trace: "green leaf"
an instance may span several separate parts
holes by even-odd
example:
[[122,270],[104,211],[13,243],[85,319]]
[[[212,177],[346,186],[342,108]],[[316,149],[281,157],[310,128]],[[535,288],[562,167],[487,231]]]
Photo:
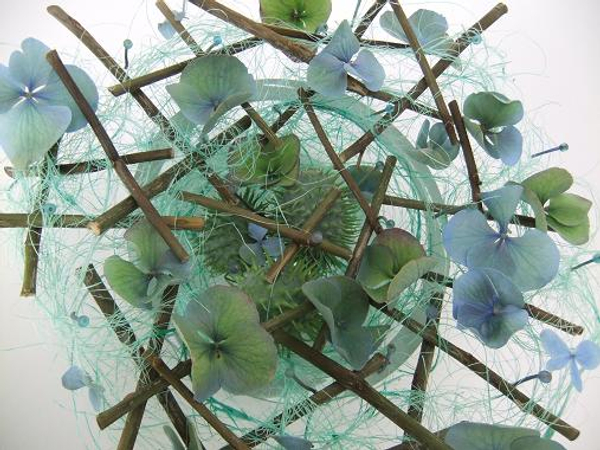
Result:
[[549,216],[547,218],[548,225],[554,229],[564,240],[573,245],[583,245],[589,241],[590,233],[590,222],[588,217],[586,216],[583,222],[582,222],[576,226],[566,226]]
[[285,186],[296,182],[300,167],[300,156],[301,142],[295,135],[281,137],[282,143],[279,147],[270,142],[262,149],[256,142],[249,147],[239,146],[231,156],[229,161],[231,174],[237,181],[245,185],[258,184],[269,187],[279,184]]
[[515,440],[510,447],[510,450],[566,450],[566,448],[562,445],[557,442],[551,440],[533,436],[528,437],[523,437]]
[[435,258],[426,256],[407,262],[394,277],[388,288],[386,302],[390,303],[396,300],[405,289],[419,280],[424,275],[432,270],[438,263],[438,262]]
[[148,308],[151,304],[148,297],[148,289],[152,278],[141,271],[133,264],[124,260],[118,256],[110,256],[104,263],[104,273],[107,280],[112,289],[122,298],[135,307]]
[[575,194],[564,193],[550,199],[548,207],[546,208],[548,215],[561,224],[569,226],[576,226],[583,222],[587,217],[592,205],[591,201]]
[[260,0],[260,14],[263,22],[268,24],[279,25],[286,25],[290,27],[305,30],[311,33],[316,31],[321,25],[326,23],[332,11],[332,4],[331,0]]
[[502,94],[494,92],[480,92],[468,96],[464,104],[464,115],[469,119],[478,121],[481,126],[487,131],[497,128],[516,124],[523,118],[524,112],[522,103],[519,101],[511,101]]
[[521,184],[535,193],[543,206],[551,198],[566,192],[573,184],[574,180],[570,173],[566,170],[561,168],[550,168],[533,175],[526,179]]
[[258,313],[252,299],[238,288],[226,286],[214,286],[205,291],[195,300],[190,301],[182,314],[174,314],[174,321],[178,329],[190,351],[192,362],[192,383],[196,400],[202,402],[216,393],[221,387],[234,394],[248,394],[269,384],[273,379],[277,363],[277,350],[271,336],[260,326]]

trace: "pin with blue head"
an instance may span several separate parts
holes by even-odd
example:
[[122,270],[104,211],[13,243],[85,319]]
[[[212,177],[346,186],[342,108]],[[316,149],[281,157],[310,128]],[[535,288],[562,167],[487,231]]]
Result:
[[513,383],[513,386],[516,386],[532,380],[539,380],[543,384],[549,384],[552,380],[552,373],[546,370],[539,371],[539,373],[527,376]]
[[223,39],[220,35],[216,35],[214,36],[213,37],[213,41],[212,43],[207,50],[207,53],[212,51],[213,50],[217,47],[222,45],[223,43]]
[[41,208],[42,214],[45,216],[51,216],[56,214],[57,209],[56,205],[55,205],[51,203],[45,203]]
[[124,53],[124,62],[125,62],[124,67],[125,71],[129,66],[129,50],[133,47],[133,43],[130,39],[126,39],[123,41]]
[[75,322],[76,322],[79,327],[84,328],[88,327],[90,323],[90,320],[88,316],[84,315],[79,315],[74,312],[72,312],[70,316],[71,319]]
[[535,153],[531,155],[531,158],[535,158],[540,156],[559,151],[561,152],[565,152],[569,150],[569,146],[567,143],[563,143],[558,146],[550,149]]
[[571,268],[572,271],[574,271],[593,263],[600,263],[600,252],[598,252],[590,259],[583,262]]

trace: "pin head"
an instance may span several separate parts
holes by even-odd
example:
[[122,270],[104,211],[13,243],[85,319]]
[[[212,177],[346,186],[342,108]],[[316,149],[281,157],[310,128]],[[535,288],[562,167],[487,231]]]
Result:
[[51,203],[45,203],[42,207],[42,213],[45,215],[53,215],[56,213],[57,209],[56,205],[55,205]]
[[384,163],[382,161],[378,161],[375,166],[376,170],[381,171],[384,169]]
[[316,231],[314,232],[313,232],[310,238],[311,243],[316,244],[321,244],[323,241],[323,235],[321,231]]
[[538,378],[541,383],[548,384],[552,381],[552,373],[546,370],[543,370],[539,372],[538,377]]
[[567,143],[563,143],[559,145],[558,148],[561,152],[565,152],[569,150],[569,145]]
[[133,42],[129,39],[125,39],[123,42],[123,47],[128,50],[130,50],[133,46]]
[[221,36],[219,35],[215,35],[213,38],[213,44],[216,45],[221,45],[223,42],[223,40]]

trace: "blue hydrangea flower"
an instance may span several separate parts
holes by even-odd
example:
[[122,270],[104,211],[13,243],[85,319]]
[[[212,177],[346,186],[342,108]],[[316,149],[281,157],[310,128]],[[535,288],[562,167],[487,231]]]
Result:
[[482,198],[491,216],[497,222],[497,229],[491,228],[485,215],[477,210],[469,209],[458,212],[448,223],[443,232],[444,245],[449,256],[456,262],[471,268],[493,268],[503,273],[522,291],[538,289],[544,286],[554,278],[558,271],[560,256],[556,245],[546,233],[536,229],[529,229],[521,236],[510,236],[509,225],[523,193],[523,187],[516,185],[508,185],[498,190],[482,194]]
[[492,269],[473,269],[455,280],[453,292],[453,315],[459,325],[472,331],[480,338],[485,345],[491,348],[499,348],[505,345],[514,333],[524,328],[528,322],[528,315],[524,308],[523,295],[511,281],[499,271]]
[[[162,36],[167,40],[172,38],[178,33],[168,20],[166,20],[158,24],[158,29]],[[185,11],[173,11],[173,14],[176,21],[181,22],[185,17]]]
[[441,170],[447,168],[458,155],[461,147],[457,144],[452,146],[444,124],[440,122],[435,123],[432,127],[429,120],[424,120],[416,141],[416,148],[414,152],[410,152],[409,155],[418,161],[436,170]]
[[273,436],[273,439],[279,443],[285,450],[309,450],[313,448],[313,444],[309,441],[303,438],[293,436],[285,435],[279,436]]
[[317,92],[328,97],[340,97],[344,95],[347,87],[347,75],[351,75],[361,79],[369,90],[378,91],[382,88],[385,78],[385,71],[372,52],[364,49],[360,51],[360,43],[354,34],[349,23],[345,20],[340,25],[327,45],[309,64],[307,76],[308,85]]
[[102,411],[104,404],[104,388],[96,383],[94,383],[90,375],[78,366],[72,366],[62,375],[61,380],[62,385],[66,390],[75,391],[88,386],[88,393],[89,399],[95,411]]
[[542,438],[539,431],[524,428],[484,424],[464,421],[451,426],[445,436],[445,441],[453,450],[566,450],[561,444],[548,439]]
[[[33,163],[40,161],[65,132],[72,132],[84,127],[87,123],[84,117],[56,73],[46,61],[45,55],[51,50],[41,42],[33,38],[27,38],[21,43],[22,51],[16,51],[11,54],[8,68],[0,63],[0,145],[4,150],[14,167],[19,170],[23,170]],[[98,104],[98,92],[91,78],[82,70],[75,66],[67,65],[67,69],[94,110]]]
[[600,347],[591,341],[585,340],[578,344],[576,348],[572,349],[555,333],[550,330],[544,330],[540,335],[542,344],[546,352],[550,358],[545,368],[550,371],[555,371],[563,369],[568,366],[570,372],[572,385],[577,391],[581,392],[583,387],[582,383],[581,374],[584,370],[592,370],[596,368],[600,365]]
[[278,236],[271,236],[267,237],[268,230],[253,223],[249,223],[248,228],[248,232],[250,236],[256,242],[250,243],[244,243],[240,248],[240,255],[244,261],[251,265],[255,263],[263,267],[266,263],[265,253],[275,259],[281,256],[283,247],[283,242]]

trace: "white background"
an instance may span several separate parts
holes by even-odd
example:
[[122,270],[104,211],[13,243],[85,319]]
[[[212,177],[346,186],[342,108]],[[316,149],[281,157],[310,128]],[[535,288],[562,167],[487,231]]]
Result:
[[[572,149],[567,153],[552,156],[552,163],[569,169],[578,181],[584,179],[595,188],[600,177],[598,139],[600,94],[598,88],[600,28],[598,24],[600,4],[594,0],[507,0],[510,11],[486,36],[509,55],[509,71],[513,74],[530,118],[542,126],[555,143],[568,142]],[[35,300],[19,298],[21,263],[15,261],[15,250],[7,232],[0,231],[0,285],[2,289],[0,297],[0,450],[41,450],[94,448],[88,433],[70,410],[71,395],[60,387],[60,376],[66,367],[65,356],[61,349],[45,346],[37,329]],[[104,0],[100,1],[64,0],[59,4],[85,25],[113,55],[121,55],[123,38],[131,38],[134,42],[149,38],[159,18],[152,1],[134,0]],[[37,37],[51,47],[75,52],[77,41],[45,12],[46,2],[38,0],[0,0],[0,61],[6,63],[11,52],[28,36]],[[600,414],[600,375],[589,374],[584,393],[573,400],[567,419],[583,431],[578,442],[566,444],[568,449],[600,450],[597,418]],[[471,24],[495,3],[488,0],[467,0],[452,2],[427,2],[427,7],[443,11],[454,27]],[[353,13],[355,1],[334,0],[334,21]],[[257,11],[258,0],[237,0],[249,10]],[[422,6],[424,2],[404,2],[409,13]],[[1,173],[0,188],[6,189],[9,180]],[[179,7],[179,0],[171,6]],[[592,246],[598,247],[596,238]]]

